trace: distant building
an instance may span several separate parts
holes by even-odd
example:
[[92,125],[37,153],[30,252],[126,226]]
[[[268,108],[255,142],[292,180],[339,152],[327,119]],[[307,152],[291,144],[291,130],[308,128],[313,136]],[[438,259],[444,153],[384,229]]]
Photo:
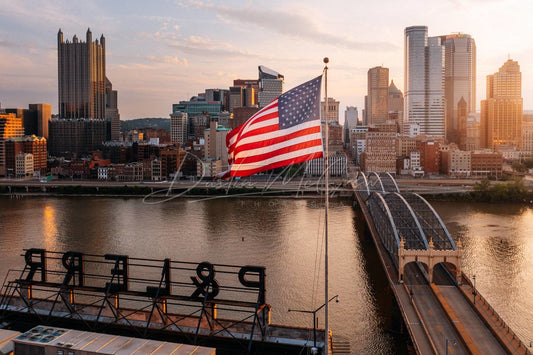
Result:
[[120,116],[118,108],[118,94],[117,90],[112,90],[112,84],[106,76],[106,87],[105,102],[106,100],[105,116],[107,120],[110,120],[111,124],[111,129],[110,140],[120,140]]
[[389,109],[388,105],[389,97],[389,69],[381,66],[368,69],[367,78],[367,97],[365,101],[365,112],[366,118],[365,122],[368,124],[381,124],[388,120],[389,116]]
[[497,73],[487,76],[487,98],[481,102],[481,132],[480,136],[482,148],[496,149],[500,145],[512,145],[516,147],[521,147],[522,132],[523,104],[523,100],[521,96],[521,75],[519,63],[510,59],[504,63]]
[[524,114],[524,117],[522,125],[522,150],[525,151],[529,152],[533,152],[533,113],[532,115]]
[[227,111],[224,111],[219,114],[218,120],[218,124],[229,128],[233,119],[233,114]]
[[5,149],[6,175],[15,175],[16,166],[15,158],[20,153],[29,153],[33,155],[33,171],[39,171],[43,176],[47,171],[47,142],[44,137],[28,136],[23,137],[14,137],[8,138],[5,142]]
[[344,123],[345,127],[347,126],[350,130],[354,128],[358,125],[358,120],[359,116],[358,115],[358,111],[357,107],[353,106],[347,106],[345,112],[345,119]]
[[197,177],[214,177],[223,171],[223,165],[227,167],[227,162],[228,161],[224,162],[220,159],[203,159],[197,161]]
[[24,135],[34,135],[43,137],[48,138],[49,131],[48,127],[48,123],[51,118],[51,104],[30,104],[28,109],[12,109],[5,109],[5,113],[14,113],[18,118],[22,118],[22,122],[24,130]]
[[428,31],[427,26],[413,26],[405,29],[404,61],[405,65],[404,71],[405,75],[404,83],[405,87],[404,92],[405,97],[404,118],[404,124],[419,124],[421,134],[438,137],[445,137],[445,105],[444,84],[445,50],[440,37],[428,37]]
[[210,127],[204,131],[205,146],[204,155],[204,159],[220,159],[222,162],[222,168],[226,168],[228,164],[228,156],[226,144],[226,137],[230,130],[230,129],[218,124],[216,121],[212,120],[210,123]]
[[[346,177],[348,175],[348,171],[347,166],[348,160],[346,156],[343,152],[337,152],[331,153],[328,157],[328,167],[329,175],[332,176]],[[304,174],[307,176],[324,176],[324,158],[318,158],[305,162],[305,169]]]
[[241,125],[254,115],[256,113],[259,111],[259,107],[242,107],[238,108],[235,108],[233,112],[233,118],[230,123],[229,128],[233,129]]
[[350,152],[354,158],[357,164],[361,165],[361,161],[360,158],[362,153],[366,151],[366,135],[368,131],[368,126],[357,126],[350,131]]
[[168,147],[160,151],[161,171],[161,178],[169,178],[174,176],[174,174],[177,174],[182,162],[185,158],[186,152],[178,147]]
[[0,176],[6,176],[5,144],[5,142],[8,138],[15,137],[24,137],[24,131],[22,122],[22,118],[18,118],[14,113],[6,113],[0,110]]
[[440,163],[441,159],[440,148],[440,143],[436,141],[430,140],[425,141],[417,141],[416,143],[417,149],[420,153],[420,163],[425,173],[438,174],[440,171]]
[[259,108],[264,107],[283,93],[284,76],[262,65],[258,66],[259,72],[259,81],[258,104]]
[[106,86],[105,39],[103,35],[93,42],[90,28],[86,34],[86,42],[80,42],[77,36],[73,37],[72,42],[63,39],[63,33],[60,28],[57,37],[58,61],[59,117],[63,119],[90,119],[105,120],[106,98]]
[[178,111],[174,111],[174,112],[170,114],[170,129],[171,143],[179,145],[185,145],[187,141],[188,135],[188,114],[183,112]]
[[[181,101],[177,104],[172,104],[172,112],[181,112],[186,113],[188,118],[189,122],[197,115],[206,115],[214,119],[218,119],[218,115],[223,111],[223,105],[221,101],[208,101],[203,97],[194,97],[188,101]],[[189,124],[188,127],[188,139],[194,139],[194,127]],[[216,95],[216,98],[219,98],[218,95]]]
[[345,147],[349,150],[350,142],[350,134],[351,130],[357,127],[358,121],[358,114],[357,107],[349,106],[345,109],[345,114],[343,128],[343,142],[345,143]]
[[60,119],[50,121],[49,130],[49,145],[48,149],[50,154],[56,156],[61,156],[67,154],[82,155],[100,148],[106,139],[107,124],[105,120],[74,119],[70,120]]
[[321,117],[323,122],[326,121],[330,122],[333,121],[339,121],[339,106],[340,102],[335,100],[334,98],[328,97],[327,100],[327,108],[328,110],[326,118],[326,101],[321,101]]
[[459,145],[466,134],[466,117],[470,114],[476,112],[476,45],[474,40],[470,35],[461,33],[440,36],[443,45],[445,49],[445,74],[446,124],[446,139]]
[[464,144],[460,141],[459,145],[460,149],[472,151],[473,150],[477,150],[481,148],[480,135],[480,123],[478,114],[471,114],[467,117],[466,128],[466,136]]
[[154,181],[160,181],[162,180],[161,169],[161,160],[157,158],[155,159],[153,159],[151,163],[151,180]]
[[401,127],[403,124],[403,107],[404,98],[402,93],[395,85],[392,80],[388,90],[388,120],[393,120]]
[[452,177],[469,177],[471,173],[471,159],[472,155],[470,151],[465,151],[457,149],[452,149],[441,152],[441,162],[443,170],[443,173]]
[[502,175],[503,159],[502,154],[500,153],[489,151],[482,151],[475,151],[471,152],[471,172],[472,176],[478,177],[482,177],[493,176],[498,177]]
[[229,96],[229,111],[232,112],[234,108],[239,107],[243,107],[244,105],[244,88],[240,86],[234,86],[229,88],[230,95]]
[[34,167],[33,156],[31,153],[27,153],[21,152],[16,156],[15,161],[16,167],[15,169],[16,177],[19,177],[32,176],[34,171],[33,168]]
[[373,129],[370,129],[366,134],[366,151],[361,154],[361,169],[366,172],[385,172],[396,173],[396,148],[395,141],[396,133],[394,132],[381,131]]
[[249,107],[254,106],[258,104],[259,80],[249,79],[235,79],[232,86],[237,86],[242,87],[243,91],[244,99],[244,106]]

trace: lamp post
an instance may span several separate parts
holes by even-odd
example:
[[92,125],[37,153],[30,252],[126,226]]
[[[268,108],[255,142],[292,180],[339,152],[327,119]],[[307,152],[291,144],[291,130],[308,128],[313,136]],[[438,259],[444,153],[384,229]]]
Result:
[[[313,338],[314,346],[313,346],[316,350],[316,313],[320,310],[326,306],[325,302],[318,308],[312,311],[306,310],[302,310],[288,309],[288,312],[297,312],[304,313],[313,314]],[[328,303],[335,299],[336,299],[337,304],[339,302],[338,297],[338,295],[335,295],[328,300]]]
[[474,285],[474,293],[473,291],[474,299],[474,306],[476,303],[476,293],[477,295],[476,288],[476,276],[474,273],[473,277]]

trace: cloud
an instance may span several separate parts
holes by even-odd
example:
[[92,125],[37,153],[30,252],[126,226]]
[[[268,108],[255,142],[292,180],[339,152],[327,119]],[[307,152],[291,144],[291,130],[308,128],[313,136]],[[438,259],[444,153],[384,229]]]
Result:
[[154,62],[161,63],[166,63],[170,64],[181,65],[187,67],[189,66],[188,62],[186,58],[183,58],[181,61],[178,57],[172,56],[164,56],[163,58],[159,58],[154,56],[148,56],[147,58],[152,61]]
[[242,57],[248,58],[255,57],[253,58],[259,57],[266,58],[266,56],[257,54],[246,50],[240,49],[228,43],[217,41],[212,41],[210,38],[192,35],[186,38],[172,41],[167,41],[168,46],[179,49],[185,53],[193,55],[204,56],[208,55],[210,56],[229,57],[233,58]]
[[203,3],[204,2],[191,0],[190,4],[199,8],[214,12],[221,19],[226,22],[230,21],[258,26],[263,29],[271,30],[290,37],[309,40],[323,43],[328,45],[341,46],[351,49],[373,51],[388,51],[397,50],[398,46],[385,42],[364,42],[356,41],[348,37],[323,31],[316,22],[310,18],[300,14],[267,9],[261,9],[253,7],[234,8]]

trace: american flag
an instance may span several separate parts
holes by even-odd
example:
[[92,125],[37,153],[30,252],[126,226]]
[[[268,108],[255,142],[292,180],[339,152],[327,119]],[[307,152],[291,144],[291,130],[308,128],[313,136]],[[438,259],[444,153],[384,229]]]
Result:
[[320,103],[321,75],[283,94],[262,109],[240,126],[231,131],[226,138],[226,143],[228,151],[228,161],[230,165],[230,176],[239,177],[247,176],[264,171],[323,157],[320,114]]

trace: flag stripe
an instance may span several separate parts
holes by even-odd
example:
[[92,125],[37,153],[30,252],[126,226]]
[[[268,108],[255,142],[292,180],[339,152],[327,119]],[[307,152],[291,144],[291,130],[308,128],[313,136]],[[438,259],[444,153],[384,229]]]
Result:
[[273,149],[257,149],[255,153],[248,152],[247,156],[243,157],[238,157],[235,161],[236,164],[246,164],[253,163],[269,159],[273,157],[291,152],[305,149],[319,145],[321,145],[321,137],[317,137],[319,138],[311,141],[309,138],[301,139],[300,138],[301,142],[294,142],[294,144],[281,144],[279,149],[271,148]]
[[313,153],[317,153],[322,152],[322,146],[314,146],[310,147],[297,151],[289,152],[276,156],[266,159],[261,162],[257,162],[238,164],[233,164],[232,170],[235,168],[239,170],[244,169],[256,168],[260,165],[265,164],[266,165],[280,161],[285,161],[297,158],[300,156],[307,155]]
[[271,163],[263,166],[254,168],[242,169],[239,167],[235,169],[232,168],[231,172],[231,176],[238,177],[242,177],[251,175],[260,172],[281,167],[286,166],[292,164],[296,164],[301,163],[306,161],[323,157],[322,151],[316,152],[294,158]]
[[234,151],[236,156],[240,152],[244,150],[248,150],[250,155],[256,155],[256,150],[258,150],[266,147],[272,149],[277,149],[281,145],[285,144],[287,145],[291,145],[293,140],[298,139],[299,143],[300,142],[306,139],[321,139],[320,129],[319,125],[314,127],[306,128],[292,133],[285,136],[274,137],[269,140],[262,140],[254,142],[243,144],[238,146]]
[[253,137],[247,137],[239,141],[239,147],[242,145],[252,144],[257,142],[264,141],[275,140],[283,137],[287,135],[291,135],[300,131],[305,130],[306,133],[316,133],[315,129],[320,130],[320,122],[310,121],[312,122],[306,122],[284,130],[280,130],[267,133]]

